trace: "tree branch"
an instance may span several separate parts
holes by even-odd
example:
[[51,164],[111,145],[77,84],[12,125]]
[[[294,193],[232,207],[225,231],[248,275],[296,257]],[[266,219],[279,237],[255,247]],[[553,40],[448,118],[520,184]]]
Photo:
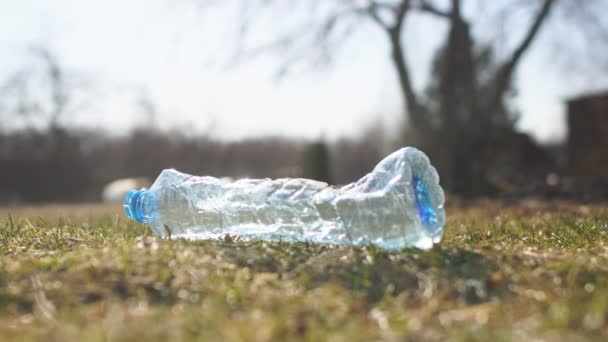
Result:
[[[399,84],[404,98],[408,114],[413,125],[417,129],[419,129],[422,136],[431,129],[430,121],[428,117],[427,111],[419,102],[416,94],[413,88],[407,63],[401,41],[401,33],[407,12],[412,8],[411,4],[411,0],[402,0],[397,4],[390,4],[382,2],[374,1],[369,2],[365,12],[375,22],[387,33],[391,47],[392,52],[391,57],[395,68],[397,72]],[[379,8],[393,13],[393,22],[389,23],[380,17],[378,12]]]
[[444,18],[449,18],[451,13],[449,11],[445,11],[438,8],[433,4],[427,0],[423,0],[418,4],[417,8],[422,11],[425,12]]
[[541,9],[534,20],[534,21],[528,32],[518,47],[514,52],[510,60],[507,64],[513,69],[524,53],[529,47],[534,39],[537,35],[543,23],[548,16],[552,7],[556,0],[545,0]]
[[494,106],[499,104],[503,95],[508,88],[514,71],[518,63],[524,54],[529,48],[540,30],[541,26],[546,20],[556,0],[545,0],[540,10],[534,19],[532,24],[523,39],[508,60],[498,69],[494,83],[494,93],[490,105]]
[[394,10],[395,20],[393,25],[387,27],[386,31],[389,35],[392,52],[392,59],[399,78],[399,83],[405,98],[408,114],[413,126],[420,131],[422,137],[432,130],[427,110],[421,105],[413,88],[411,79],[401,40],[401,34],[406,14],[411,7],[411,0],[402,0]]
[[348,6],[340,6],[322,18],[312,16],[303,23],[287,30],[282,34],[278,35],[266,44],[262,44],[248,49],[244,48],[245,36],[249,27],[249,22],[240,30],[237,50],[235,55],[231,57],[227,66],[233,66],[245,60],[253,59],[267,52],[280,52],[286,55],[284,60],[277,69],[275,76],[278,80],[288,73],[292,68],[306,57],[310,57],[317,64],[330,64],[332,55],[331,50],[337,50],[339,46],[353,30],[355,26],[350,22],[358,15],[368,15],[367,8],[360,6]]
[[371,1],[367,7],[365,11],[379,26],[385,30],[388,30],[389,28],[388,24],[384,21],[381,18],[378,13],[378,9],[380,5],[375,1]]
[[400,32],[401,28],[402,28],[406,13],[410,9],[411,1],[409,0],[402,0],[399,4],[395,9],[395,22],[393,26],[392,25],[391,30]]

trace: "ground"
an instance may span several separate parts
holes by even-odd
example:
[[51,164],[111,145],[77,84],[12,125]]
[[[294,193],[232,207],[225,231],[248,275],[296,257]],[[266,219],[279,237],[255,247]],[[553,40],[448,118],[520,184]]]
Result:
[[228,237],[221,241],[174,241],[155,238],[147,227],[123,218],[119,206],[50,206],[0,210],[0,340],[94,341],[100,340],[214,340],[253,341],[282,340],[407,340],[552,341],[603,340],[608,333],[608,205],[526,202],[511,204],[483,201],[450,206],[443,242],[428,252],[412,249],[390,252],[371,247],[360,248],[306,244],[244,242]]

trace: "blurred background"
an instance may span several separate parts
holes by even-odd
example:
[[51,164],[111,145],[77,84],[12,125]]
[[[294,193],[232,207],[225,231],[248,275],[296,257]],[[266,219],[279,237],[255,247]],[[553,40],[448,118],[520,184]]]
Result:
[[59,201],[116,201],[130,188],[149,186],[162,169],[171,167],[187,173],[220,177],[307,177],[338,185],[354,181],[370,171],[379,160],[401,146],[415,146],[425,151],[439,170],[444,188],[455,198],[564,198],[587,201],[608,199],[608,16],[607,0],[163,0],[60,0],[1,0],[0,9],[0,206]]

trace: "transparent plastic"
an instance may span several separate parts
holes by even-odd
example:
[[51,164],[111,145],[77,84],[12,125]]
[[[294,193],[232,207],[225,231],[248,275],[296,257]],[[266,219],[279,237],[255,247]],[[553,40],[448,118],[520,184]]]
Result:
[[381,161],[371,172],[356,182],[337,188],[324,183],[306,179],[242,179],[230,183],[210,176],[201,177],[193,176],[169,169],[162,172],[150,189],[134,190],[127,195],[124,202],[125,215],[135,220],[148,223],[154,232],[161,237],[197,239],[218,239],[228,234],[245,240],[256,239],[271,241],[304,242],[356,245],[373,245],[387,249],[399,249],[412,246],[427,249],[441,240],[445,220],[444,193],[439,184],[439,176],[424,153],[412,147],[405,147],[391,154]]

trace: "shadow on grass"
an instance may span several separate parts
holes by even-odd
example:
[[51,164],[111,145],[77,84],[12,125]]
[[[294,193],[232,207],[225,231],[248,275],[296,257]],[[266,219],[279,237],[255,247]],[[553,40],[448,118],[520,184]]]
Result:
[[428,300],[435,296],[439,296],[443,299],[462,301],[468,303],[478,303],[488,301],[505,289],[504,280],[496,276],[499,266],[482,254],[466,250],[449,248],[437,246],[428,252],[410,248],[399,252],[391,252],[371,247],[358,248],[325,246],[309,246],[305,244],[285,245],[285,249],[281,248],[275,254],[270,252],[277,245],[264,244],[265,248],[264,252],[256,257],[243,259],[236,264],[249,267],[254,271],[283,273],[283,278],[295,280],[309,289],[330,283],[335,283],[352,292],[356,296],[370,302],[377,302],[385,297],[406,293],[416,300]]

